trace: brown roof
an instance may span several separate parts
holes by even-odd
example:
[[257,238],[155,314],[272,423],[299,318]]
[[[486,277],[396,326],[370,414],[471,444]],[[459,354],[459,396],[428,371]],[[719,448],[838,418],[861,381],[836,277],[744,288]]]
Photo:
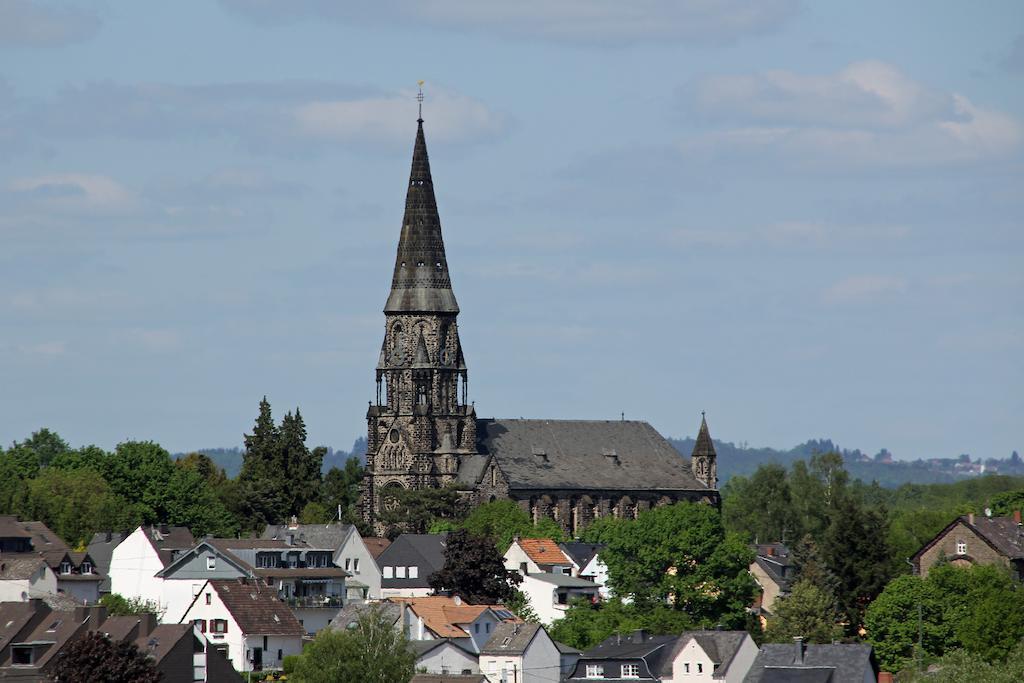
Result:
[[918,550],[912,558],[915,562],[919,562],[922,555],[942,539],[959,524],[963,524],[973,531],[984,540],[995,550],[1008,559],[1013,560],[1024,559],[1024,530],[1018,525],[1013,517],[988,517],[976,515],[964,515],[955,519],[927,543]]
[[285,603],[279,599],[276,590],[261,585],[260,581],[236,580],[210,580],[209,584],[213,587],[244,634],[299,636],[305,635],[306,631]]
[[532,560],[539,565],[548,565],[552,564],[563,565],[572,565],[571,561],[553,540],[549,539],[519,539],[518,542],[520,546],[529,557]]
[[7,538],[32,538],[32,534],[30,534],[18,520],[17,516],[11,515],[2,515],[0,518],[0,537]]
[[192,624],[162,624],[156,626],[150,634],[140,637],[134,642],[140,651],[150,654],[157,664],[169,653],[173,650],[174,646],[184,637],[192,637],[193,628]]
[[175,526],[169,527],[166,532],[155,526],[147,528],[143,527],[147,539],[156,551],[161,562],[164,567],[171,563],[173,555],[172,551],[183,551],[191,548],[195,545],[195,541],[189,529],[185,527]]
[[[390,598],[394,602],[404,604],[414,611],[424,622],[425,626],[442,638],[455,638],[466,637],[467,632],[457,625],[471,623],[488,609],[502,610],[507,609],[500,605],[470,605],[458,599],[446,596],[430,596],[415,598]],[[509,621],[520,621],[517,617]]]
[[376,560],[379,556],[391,543],[390,539],[379,537],[365,537],[362,539],[370,555]]

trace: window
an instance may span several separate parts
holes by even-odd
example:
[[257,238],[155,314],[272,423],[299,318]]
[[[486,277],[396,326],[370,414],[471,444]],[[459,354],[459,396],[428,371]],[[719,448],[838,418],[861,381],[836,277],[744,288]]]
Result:
[[209,591],[205,595],[205,601],[206,605],[211,605],[212,603],[212,595]]
[[418,578],[418,566],[410,566],[408,569],[408,575],[410,579],[414,579]]
[[684,673],[688,674],[689,672],[690,674],[690,664],[691,663],[688,662],[684,663]]
[[222,634],[227,633],[227,621],[223,619],[213,619],[210,623],[210,628],[211,632],[216,633]]
[[283,659],[283,650],[279,648],[277,658],[279,661]]
[[479,623],[475,623],[474,626],[474,632],[475,634],[479,634],[480,630],[480,625]]
[[355,558],[353,561],[353,571],[356,575],[360,573],[359,564],[359,558]]
[[562,605],[566,605],[568,601],[568,593],[564,592],[557,593],[557,604]]
[[966,542],[962,541],[957,541],[957,555],[966,555],[967,551],[967,546]]
[[274,554],[268,553],[261,553],[257,555],[257,568],[276,568],[277,564],[277,558]]
[[211,570],[211,571],[216,569],[216,556],[208,556],[206,559],[207,570]]
[[205,633],[207,624],[206,620],[202,619],[193,619],[193,627],[198,627],[201,633]]
[[351,562],[351,558],[345,558],[344,567],[345,572],[350,570]]
[[382,577],[386,579],[393,578],[393,567],[389,566],[385,566],[382,570]]
[[268,636],[264,635],[263,638],[263,649],[266,650],[268,649]]
[[296,554],[291,554],[288,558],[288,568],[298,568],[298,558]]
[[71,564],[67,561],[63,561],[60,565],[60,573],[64,575],[71,574]]
[[519,570],[521,574],[525,576],[528,575],[528,564],[525,562],[521,562],[519,566]]
[[81,566],[81,574],[93,574],[93,569],[92,564],[88,561],[84,561]]
[[604,678],[604,670],[603,665],[599,664],[586,664],[586,678]]
[[640,668],[639,664],[623,664],[621,667],[621,678],[639,678],[640,674]]
[[698,662],[697,665],[697,673],[702,673],[703,671],[703,664]]
[[488,621],[488,623],[485,623],[485,633],[489,634],[491,630],[491,625]]
[[33,662],[33,650],[32,646],[12,646],[12,665],[31,665]]
[[397,566],[395,569],[395,578],[402,579],[406,578],[406,566]]

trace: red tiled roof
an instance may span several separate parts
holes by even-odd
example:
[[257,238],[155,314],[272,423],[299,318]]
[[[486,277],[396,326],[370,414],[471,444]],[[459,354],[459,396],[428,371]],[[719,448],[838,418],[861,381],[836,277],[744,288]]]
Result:
[[569,559],[553,540],[549,539],[520,539],[518,542],[520,546],[528,556],[532,560],[539,565],[572,565]]
[[[488,609],[503,610],[508,609],[500,605],[470,605],[452,597],[444,596],[429,596],[417,598],[390,598],[394,602],[404,604],[414,611],[423,621],[428,628],[442,638],[449,637],[455,638],[464,637],[468,635],[458,624],[467,624],[473,622],[483,612]],[[509,621],[521,621],[516,617]]]
[[379,556],[391,543],[390,539],[379,537],[365,537],[362,539],[370,555],[376,560]]

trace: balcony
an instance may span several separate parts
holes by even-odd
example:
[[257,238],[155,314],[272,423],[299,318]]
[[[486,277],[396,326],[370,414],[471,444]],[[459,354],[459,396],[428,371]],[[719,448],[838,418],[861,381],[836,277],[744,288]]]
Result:
[[344,606],[343,598],[341,596],[325,595],[317,595],[313,596],[295,596],[283,599],[291,608],[340,608]]

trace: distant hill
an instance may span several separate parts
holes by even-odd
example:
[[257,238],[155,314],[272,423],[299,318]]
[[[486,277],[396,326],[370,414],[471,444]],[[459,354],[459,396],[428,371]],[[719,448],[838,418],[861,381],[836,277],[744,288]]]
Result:
[[[188,452],[197,452],[206,455],[219,467],[224,469],[228,477],[235,478],[241,470],[244,452],[244,448],[239,447],[233,448],[199,448]],[[359,459],[361,464],[365,464],[366,441],[365,437],[358,437],[350,450],[338,450],[328,447],[328,452],[323,461],[321,470],[324,474],[333,467],[343,468],[348,458],[354,455]],[[187,452],[172,454],[173,459],[179,459],[185,456]]]

